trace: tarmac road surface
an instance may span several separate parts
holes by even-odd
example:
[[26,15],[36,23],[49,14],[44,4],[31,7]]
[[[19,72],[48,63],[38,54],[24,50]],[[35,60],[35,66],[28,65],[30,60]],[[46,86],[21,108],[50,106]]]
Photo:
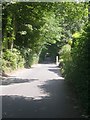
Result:
[[54,64],[38,64],[29,69],[24,69],[17,71],[12,74],[11,73],[11,77],[5,78],[2,81],[2,86],[0,86],[2,89],[2,93],[0,93],[0,96],[2,96],[2,114],[3,118],[81,118],[81,111],[77,103],[77,100],[73,97],[73,93],[72,92],[68,87],[67,83],[65,82],[64,78],[61,77],[59,68]]

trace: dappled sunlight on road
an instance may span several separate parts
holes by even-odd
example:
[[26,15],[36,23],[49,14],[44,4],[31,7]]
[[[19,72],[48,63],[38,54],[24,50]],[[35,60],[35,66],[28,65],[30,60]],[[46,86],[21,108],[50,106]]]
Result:
[[3,117],[8,118],[69,118],[67,117],[73,118],[71,117],[77,118],[78,115],[80,118],[80,113],[74,102],[69,94],[67,86],[63,77],[61,77],[59,69],[55,64],[39,64],[35,66],[34,66],[30,69],[25,69],[20,72],[20,71],[17,72],[12,74],[11,77],[3,78],[2,83],[2,84],[0,87],[2,89],[2,93],[0,93],[0,97],[1,95],[3,99],[2,105],[3,103]]
[[31,97],[35,99],[42,99],[42,97],[50,96],[49,95],[49,93],[44,91],[43,89],[39,89],[41,88],[37,86],[44,85],[46,81],[49,81],[54,79],[57,80],[63,79],[64,78],[60,77],[59,71],[59,67],[58,69],[55,64],[40,64],[36,65],[36,68],[34,65],[33,68],[29,69],[25,69],[22,71],[21,72],[25,74],[20,74],[22,73],[18,74],[20,73],[18,72],[11,75],[16,77],[12,77],[4,78],[4,80],[2,80],[2,87],[1,85],[3,92],[2,90],[2,95],[17,95],[27,97]]
[[48,96],[49,94],[44,92],[44,91],[39,88],[38,85],[42,85],[44,84],[37,81],[32,81],[34,82],[27,82],[16,84],[18,83],[7,85],[0,86],[2,87],[2,93],[3,97],[5,95],[16,95],[26,97],[31,97],[35,99],[40,99],[45,96]]

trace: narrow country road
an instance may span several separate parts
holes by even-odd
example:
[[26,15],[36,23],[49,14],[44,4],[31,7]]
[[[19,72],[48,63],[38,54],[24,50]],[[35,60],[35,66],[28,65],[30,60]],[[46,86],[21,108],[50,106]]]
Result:
[[80,118],[81,116],[81,112],[79,108],[75,99],[72,94],[72,91],[68,89],[68,87],[64,79],[65,78],[60,77],[59,68],[54,64],[39,64],[35,66],[34,66],[30,69],[22,69],[10,75],[13,77],[4,78],[3,83],[2,81],[2,86],[0,86],[2,88],[2,92],[0,96],[4,96],[2,98],[2,114],[3,118]]

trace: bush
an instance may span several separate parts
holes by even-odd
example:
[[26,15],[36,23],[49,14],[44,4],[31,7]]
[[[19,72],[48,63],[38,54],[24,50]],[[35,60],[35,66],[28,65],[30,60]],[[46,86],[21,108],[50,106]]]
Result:
[[63,46],[60,51],[60,66],[62,75],[64,75],[64,78],[66,74],[64,73],[66,72],[68,67],[71,60],[71,46],[68,44],[67,44]]
[[88,86],[89,78],[89,74],[88,74],[90,70],[88,66],[89,66],[88,57],[89,59],[89,47],[87,46],[90,46],[90,23],[88,23],[85,28],[83,32],[82,32],[78,38],[74,38],[74,45],[72,49],[71,50],[71,51],[65,46],[62,47],[61,52],[61,58],[63,59],[62,64],[63,62],[63,68],[62,66],[64,76],[67,81],[68,79],[68,82],[72,83],[72,84],[74,87],[77,93],[78,97],[81,102],[81,104],[85,110],[86,114],[88,114]]
[[[77,39],[76,40],[74,47],[72,50],[72,68],[71,66],[72,73],[70,73],[72,82],[75,87],[79,97],[81,101],[83,106],[86,110],[87,112],[88,110],[88,84],[89,80],[88,71],[89,70],[88,67],[89,63],[88,62],[88,58],[89,54],[88,50],[88,46],[90,43],[89,39],[90,39],[90,25],[88,24],[84,32],[83,32],[81,37]],[[89,31],[86,30],[88,30],[89,28]]]
[[15,70],[16,69],[24,66],[24,60],[20,53],[17,49],[14,48],[12,51],[9,49],[7,49],[4,53],[3,51],[3,55],[2,58],[3,56],[2,61],[2,68],[4,71],[8,71]]

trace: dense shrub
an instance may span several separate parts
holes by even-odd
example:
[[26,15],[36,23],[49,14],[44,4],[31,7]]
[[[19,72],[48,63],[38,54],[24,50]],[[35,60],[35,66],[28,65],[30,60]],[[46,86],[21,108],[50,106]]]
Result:
[[61,53],[61,57],[63,60],[63,70],[64,68],[63,73],[64,75],[66,80],[68,80],[68,82],[72,83],[72,84],[74,87],[77,93],[78,97],[81,102],[82,105],[85,109],[85,111],[88,115],[88,87],[89,77],[89,73],[88,75],[89,71],[90,71],[88,65],[89,67],[88,57],[89,59],[89,54],[88,50],[89,51],[88,47],[90,44],[90,40],[89,42],[90,36],[90,24],[88,23],[85,28],[84,30],[79,37],[74,38],[74,42],[73,47],[71,50],[71,53],[67,51],[69,50],[65,48],[65,45],[61,51],[63,50],[62,55]]
[[38,63],[39,57],[39,55],[37,54],[29,48],[25,49],[22,49],[21,52],[23,55],[25,60],[25,64],[24,64],[26,68],[29,68],[30,67],[34,64]]
[[39,60],[39,55],[38,55],[34,53],[30,53],[27,60],[28,60],[28,64],[30,68],[33,64],[37,64]]
[[16,69],[24,66],[24,60],[19,51],[20,50],[18,50],[14,48],[12,51],[9,49],[7,49],[4,53],[3,51],[2,60],[2,68],[4,71],[8,71],[15,70]]
[[71,57],[71,46],[68,44],[67,44],[63,46],[62,47],[60,51],[60,69],[62,73],[63,76],[64,74],[64,78],[66,74],[65,73],[67,70],[69,63],[70,65]]

